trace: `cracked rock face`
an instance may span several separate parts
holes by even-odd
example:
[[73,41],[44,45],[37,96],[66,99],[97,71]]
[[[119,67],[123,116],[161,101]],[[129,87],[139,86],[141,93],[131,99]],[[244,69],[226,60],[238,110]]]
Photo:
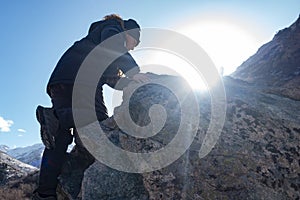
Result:
[[[199,159],[199,152],[210,123],[211,107],[209,94],[204,92],[198,95],[200,110],[200,120],[196,135],[191,145],[186,152],[172,163],[160,169],[143,173],[129,173],[113,169],[98,161],[85,151],[78,149],[71,152],[60,177],[60,185],[58,189],[59,199],[165,199],[276,199],[295,199],[300,198],[300,153],[300,109],[300,102],[287,98],[268,93],[259,87],[227,77],[224,81],[227,98],[226,104],[227,108],[225,123],[220,137],[211,152],[203,158]],[[131,116],[137,123],[146,125],[149,121],[149,116],[147,110],[153,104],[161,103],[165,108],[169,118],[159,134],[146,139],[136,138],[124,132],[112,117],[100,123],[103,131],[102,135],[108,138],[112,144],[124,150],[137,153],[154,152],[163,148],[172,141],[177,130],[181,113],[172,93],[159,86],[150,85],[137,93],[130,101],[132,105]],[[95,144],[100,143],[97,139],[102,134],[98,132],[99,122],[88,125],[87,130],[90,134]],[[132,160],[110,154],[114,160],[120,160],[132,165]],[[23,190],[21,184],[9,185],[17,190]],[[156,77],[166,80],[174,80],[174,77],[160,76]],[[122,105],[114,112],[122,111]],[[138,162],[134,166],[139,166]]]
[[[171,164],[161,169],[144,173],[127,173],[113,169],[98,161],[93,164],[85,171],[81,188],[79,199],[295,199],[299,198],[300,148],[299,144],[300,138],[300,111],[293,109],[300,106],[300,102],[267,93],[258,88],[230,78],[224,78],[227,98],[227,107],[226,120],[220,137],[213,149],[207,156],[201,159],[199,157],[199,151],[209,124],[211,106],[208,94],[199,94],[199,102],[201,113],[197,134],[190,147],[181,157]],[[176,104],[172,95],[158,85],[144,88],[142,93],[131,99],[132,108],[131,115],[141,124],[149,124],[149,116],[147,112],[149,105],[163,103],[171,120],[167,120],[165,126],[158,135],[145,139],[138,139],[125,133],[115,122],[113,116],[100,124],[109,140],[115,145],[127,151],[136,152],[154,152],[164,147],[171,141],[178,128],[180,109]],[[98,123],[89,124],[87,132],[97,131]],[[122,110],[122,104],[114,113]],[[166,80],[171,77],[162,76],[161,78]],[[96,144],[97,135],[93,140]],[[146,100],[143,103],[139,97]],[[125,158],[115,157],[116,160]],[[133,163],[126,160],[128,165]]]

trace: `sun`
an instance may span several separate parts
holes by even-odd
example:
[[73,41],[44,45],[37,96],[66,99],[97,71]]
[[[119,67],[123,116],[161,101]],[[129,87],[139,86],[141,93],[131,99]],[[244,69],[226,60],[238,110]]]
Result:
[[206,84],[202,76],[192,64],[186,60],[179,56],[171,52],[163,50],[154,49],[150,50],[144,50],[141,52],[135,52],[134,55],[135,58],[140,65],[141,71],[142,73],[149,72],[159,74],[179,76],[185,79],[190,86],[194,90],[206,90],[207,88]]
[[206,20],[208,19],[189,24],[181,27],[178,31],[198,43],[208,54],[213,61],[216,66],[219,70],[224,69],[224,75],[228,75],[233,72],[234,72],[236,68],[257,51],[259,44],[257,37],[255,37],[255,33],[250,32],[248,28],[243,28],[240,24],[224,20]]

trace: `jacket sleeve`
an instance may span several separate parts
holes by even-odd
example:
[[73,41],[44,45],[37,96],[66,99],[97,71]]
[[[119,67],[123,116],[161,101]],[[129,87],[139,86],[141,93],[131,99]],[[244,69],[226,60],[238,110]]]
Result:
[[106,84],[112,88],[116,89],[117,90],[123,90],[123,88],[124,88],[132,81],[129,78],[125,77],[112,76],[110,77],[104,77],[104,80]]
[[[140,71],[138,66],[134,59],[128,52],[125,46],[125,35],[121,32],[123,31],[120,26],[111,25],[103,29],[101,33],[101,38],[103,46],[107,51],[107,55],[105,55],[106,59],[110,57],[113,61],[105,71],[101,79],[101,84],[106,84],[115,89],[121,90],[128,85],[131,81],[132,76],[136,74]],[[118,76],[119,69],[126,76]],[[108,39],[111,38],[112,40]],[[109,41],[104,41],[107,40]]]
[[134,59],[129,53],[125,53],[113,62],[112,65],[113,65],[122,71],[126,76],[131,78],[136,74],[140,72],[140,70],[138,65]]
[[109,38],[113,36],[114,37],[112,41],[107,48],[114,52],[118,52],[120,55],[111,65],[116,68],[121,70],[126,76],[131,77],[136,74],[140,72],[139,67],[132,56],[128,53],[128,51],[125,46],[125,40],[126,42],[125,36],[122,32],[118,26],[110,26],[108,27],[103,29],[102,33],[101,34],[101,40],[104,41]]

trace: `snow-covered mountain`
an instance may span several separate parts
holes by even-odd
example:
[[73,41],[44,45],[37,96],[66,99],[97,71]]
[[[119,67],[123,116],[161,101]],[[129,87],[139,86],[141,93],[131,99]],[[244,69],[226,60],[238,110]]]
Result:
[[12,157],[20,161],[25,163],[39,168],[40,167],[41,157],[44,149],[44,145],[40,143],[39,144],[35,144],[31,146],[24,147],[20,147],[13,149],[8,149],[6,153]]
[[[0,151],[1,151],[18,160],[22,162],[33,166],[38,168],[40,167],[42,154],[44,150],[44,146],[42,143],[38,143],[30,146],[24,147],[20,147],[12,149],[5,145],[0,145]],[[66,151],[70,152],[74,145],[75,144],[70,144],[68,150]]]
[[13,158],[5,153],[1,152],[0,153],[0,186],[2,186],[9,182],[9,181],[13,181],[19,179],[28,175],[28,174],[36,172],[38,170],[37,168],[27,164],[23,163],[18,160]]
[[4,152],[5,154],[9,149],[10,148],[6,145],[0,145],[0,151]]

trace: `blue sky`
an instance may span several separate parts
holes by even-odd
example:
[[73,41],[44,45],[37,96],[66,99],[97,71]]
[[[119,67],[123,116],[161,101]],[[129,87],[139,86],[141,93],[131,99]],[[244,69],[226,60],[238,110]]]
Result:
[[[45,91],[46,84],[50,75],[58,60],[65,50],[77,40],[86,35],[89,25],[94,21],[101,19],[105,14],[118,13],[124,18],[135,18],[142,27],[157,27],[184,31],[185,27],[200,25],[205,20],[214,19],[215,22],[221,21],[227,24],[235,25],[255,39],[255,49],[272,39],[275,33],[279,30],[289,26],[296,20],[300,13],[300,0],[272,1],[233,1],[204,1],[200,0],[186,1],[171,0],[161,1],[144,1],[132,0],[128,1],[64,0],[55,0],[47,1],[29,0],[27,1],[2,1],[0,9],[1,13],[0,52],[1,59],[0,88],[1,93],[0,100],[0,144],[5,144],[12,147],[26,146],[41,142],[39,135],[39,126],[35,118],[35,109],[37,105],[51,106],[50,100]],[[190,29],[190,34],[195,29]],[[237,60],[237,64],[243,60]],[[221,59],[215,62],[222,62]]]

